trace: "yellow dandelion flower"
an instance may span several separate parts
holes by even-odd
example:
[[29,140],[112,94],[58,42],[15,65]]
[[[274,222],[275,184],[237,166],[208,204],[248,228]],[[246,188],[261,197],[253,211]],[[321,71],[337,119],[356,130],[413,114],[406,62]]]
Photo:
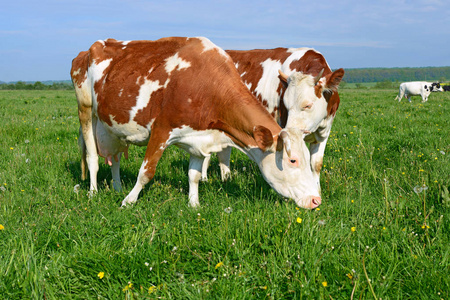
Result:
[[326,281],[323,281],[322,284],[324,287],[328,287],[326,286],[328,285]]
[[315,210],[320,211],[320,208],[317,207]]
[[104,275],[104,272],[99,272],[97,276],[101,279],[103,279]]
[[298,217],[296,221],[298,222],[296,223],[302,223],[302,218]]
[[149,294],[151,294],[157,291],[157,287],[155,286],[151,286],[148,291]]
[[354,278],[353,277],[353,275],[349,273],[345,275],[350,279]]
[[351,227],[351,231],[354,232],[356,231],[356,227]]
[[124,291],[130,290],[132,287],[132,283],[130,282],[129,281],[128,285],[125,286],[123,290]]
[[1,224],[0,225],[0,230],[4,230],[5,227]]
[[223,262],[219,262],[215,267],[215,269],[217,269],[222,266],[223,266]]

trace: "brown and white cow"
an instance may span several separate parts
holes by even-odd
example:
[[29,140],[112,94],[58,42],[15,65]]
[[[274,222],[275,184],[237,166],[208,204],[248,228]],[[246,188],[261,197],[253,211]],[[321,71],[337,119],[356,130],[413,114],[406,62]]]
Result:
[[138,41],[124,42],[111,39],[94,43],[88,51],[82,52],[73,60],[71,74],[76,91],[81,129],[80,141],[85,158],[81,161],[89,167],[91,192],[97,191],[98,155],[105,157],[112,167],[114,187],[120,189],[119,165],[121,153],[126,151],[129,144],[147,145],[145,157],[139,172],[136,185],[123,201],[122,205],[136,202],[141,189],[153,178],[157,164],[165,149],[171,145],[175,145],[191,153],[189,168],[189,204],[194,207],[199,206],[198,195],[198,185],[201,175],[203,160],[213,152],[219,152],[228,147],[237,147],[257,163],[266,181],[281,195],[291,198],[301,207],[314,208],[321,204],[321,200],[309,166],[309,152],[304,141],[304,132],[295,128],[282,129],[244,85],[230,57],[221,49],[205,38],[190,38],[174,37],[151,41]]
[[[320,176],[326,144],[336,112],[339,106],[340,100],[337,90],[338,86],[344,75],[344,69],[339,69],[332,72],[323,55],[312,48],[278,48],[264,50],[260,49],[244,51],[230,50],[226,51],[234,61],[244,83],[257,98],[276,119],[281,127],[296,128],[311,133],[304,139],[310,143],[311,167],[316,184],[320,190]],[[230,172],[229,165],[230,147],[218,155],[223,180],[227,178]],[[207,169],[209,162],[208,157],[203,164],[202,179],[207,180]]]

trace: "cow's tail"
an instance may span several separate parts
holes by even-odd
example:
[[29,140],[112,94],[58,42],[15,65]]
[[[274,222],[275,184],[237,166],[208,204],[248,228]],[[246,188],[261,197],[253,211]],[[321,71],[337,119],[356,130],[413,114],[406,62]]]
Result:
[[86,180],[86,168],[87,164],[86,155],[86,147],[83,136],[81,127],[80,125],[79,133],[78,144],[81,151],[81,178],[82,180]]

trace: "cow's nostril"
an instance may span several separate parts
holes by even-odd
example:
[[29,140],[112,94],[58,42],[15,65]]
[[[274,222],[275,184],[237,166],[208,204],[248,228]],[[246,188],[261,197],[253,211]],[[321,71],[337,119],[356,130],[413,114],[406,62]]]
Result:
[[319,197],[313,197],[312,200],[313,206],[316,207],[320,205],[321,203],[321,198]]

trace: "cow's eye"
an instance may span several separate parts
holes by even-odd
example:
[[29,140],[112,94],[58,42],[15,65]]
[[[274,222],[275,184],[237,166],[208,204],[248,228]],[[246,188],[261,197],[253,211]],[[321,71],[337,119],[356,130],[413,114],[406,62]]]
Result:
[[308,104],[304,106],[304,109],[308,109],[312,108],[312,104]]
[[290,159],[290,161],[293,165],[294,164],[298,161],[294,159]]

